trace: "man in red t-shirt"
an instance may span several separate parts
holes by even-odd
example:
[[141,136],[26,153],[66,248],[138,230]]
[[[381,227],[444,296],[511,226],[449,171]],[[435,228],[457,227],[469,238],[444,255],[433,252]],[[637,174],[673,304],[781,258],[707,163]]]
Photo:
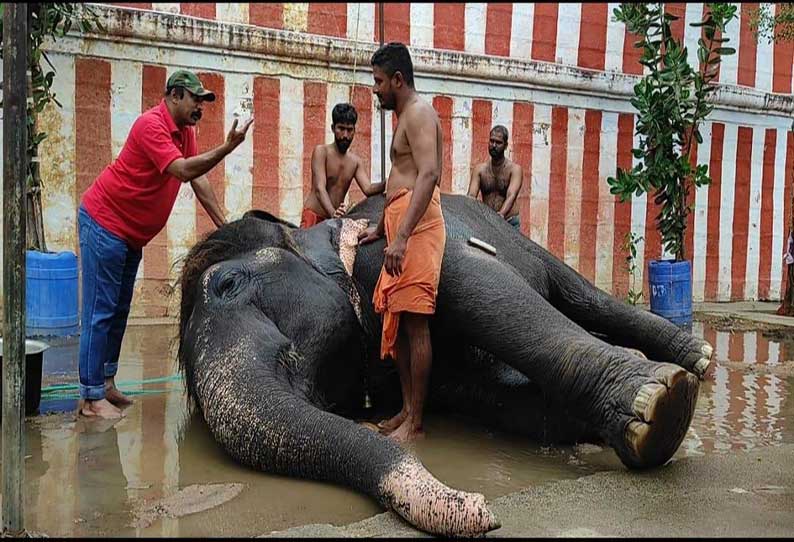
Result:
[[165,226],[182,183],[189,181],[198,199],[218,228],[225,223],[225,217],[205,174],[243,142],[253,119],[249,119],[238,131],[236,118],[224,143],[199,155],[193,126],[201,119],[205,102],[213,102],[216,95],[203,87],[197,76],[190,71],[179,70],[168,79],[164,98],[159,105],[143,113],[135,122],[117,159],[104,169],[83,196],[78,215],[82,273],[82,329],[79,355],[80,401],[79,412],[88,417],[118,418],[123,415],[119,407],[132,403],[115,385],[114,379],[118,366],[118,358],[132,298],[135,279],[143,248]]

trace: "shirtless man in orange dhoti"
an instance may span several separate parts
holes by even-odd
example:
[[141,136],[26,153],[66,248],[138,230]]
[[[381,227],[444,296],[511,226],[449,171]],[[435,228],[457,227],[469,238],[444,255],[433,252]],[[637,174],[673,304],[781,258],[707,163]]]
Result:
[[372,57],[374,91],[384,109],[395,111],[398,118],[390,151],[392,165],[386,187],[386,202],[383,215],[377,226],[371,226],[360,235],[360,244],[373,241],[385,235],[387,243],[383,267],[376,286],[373,300],[376,311],[384,316],[380,358],[393,357],[397,366],[401,383],[403,406],[397,415],[379,425],[381,431],[399,442],[409,441],[423,434],[423,411],[432,361],[429,319],[435,311],[437,291],[446,237],[444,220],[440,204],[439,184],[442,164],[442,135],[438,117],[432,106],[418,96],[414,87],[412,62],[407,47],[400,43],[390,43],[380,47]]
[[346,211],[344,201],[353,178],[366,196],[383,193],[384,183],[372,183],[367,170],[367,166],[359,156],[348,150],[354,137],[357,113],[354,107],[347,103],[339,103],[333,108],[331,129],[334,135],[334,143],[317,145],[313,150],[311,159],[312,187],[305,199],[300,224],[300,228],[308,228],[328,218],[341,216]]

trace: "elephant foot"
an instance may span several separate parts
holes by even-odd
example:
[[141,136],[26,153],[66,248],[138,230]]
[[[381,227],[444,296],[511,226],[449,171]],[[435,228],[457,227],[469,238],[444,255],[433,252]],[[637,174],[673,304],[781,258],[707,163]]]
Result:
[[459,491],[447,487],[430,474],[414,456],[406,456],[381,480],[380,489],[383,503],[416,527],[430,533],[448,537],[480,537],[490,531],[501,527],[500,523],[487,507],[485,498],[482,494]]
[[683,441],[693,416],[699,387],[698,379],[683,368],[670,364],[660,364],[654,371],[655,382],[650,382],[641,386],[633,402],[633,412],[639,419],[632,420],[625,426],[622,445],[615,448],[623,463],[630,468],[648,468],[658,466],[669,460]]
[[694,374],[699,380],[703,380],[706,374],[712,365],[713,347],[706,341],[698,338],[692,337],[692,344],[688,351],[684,356],[680,365]]

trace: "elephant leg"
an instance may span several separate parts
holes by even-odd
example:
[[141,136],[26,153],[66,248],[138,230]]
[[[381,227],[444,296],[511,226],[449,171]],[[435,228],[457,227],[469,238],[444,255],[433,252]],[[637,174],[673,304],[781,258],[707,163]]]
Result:
[[600,441],[596,432],[585,422],[575,417],[561,405],[557,405],[538,385],[532,382],[523,374],[483,350],[475,348],[466,348],[442,355],[431,381],[431,408],[474,419],[486,426],[527,437],[541,444],[568,444]]
[[666,361],[681,366],[702,379],[712,363],[713,347],[705,341],[678,327],[662,317],[624,302],[596,287],[570,268],[557,261],[554,270],[550,275],[551,285],[549,294],[551,303],[572,320],[589,331],[605,335],[610,343],[640,350],[651,359]]
[[668,363],[653,363],[599,340],[561,313],[539,294],[512,268],[477,250],[464,245],[446,252],[436,311],[445,315],[444,320],[470,343],[491,353],[535,382],[550,396],[564,402],[576,416],[591,424],[627,466],[639,468],[656,466],[668,460],[683,440],[694,412],[699,380],[682,368]]

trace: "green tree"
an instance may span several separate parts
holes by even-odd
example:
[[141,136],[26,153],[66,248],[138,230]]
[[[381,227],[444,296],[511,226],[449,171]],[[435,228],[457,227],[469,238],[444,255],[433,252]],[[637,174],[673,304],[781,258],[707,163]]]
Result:
[[611,192],[625,202],[634,194],[652,193],[655,202],[661,209],[656,221],[665,249],[679,260],[685,259],[684,238],[687,216],[693,210],[687,202],[690,190],[711,183],[706,164],[691,165],[693,142],[702,143],[701,125],[713,109],[709,97],[717,88],[714,83],[722,56],[735,54],[735,49],[725,46],[730,39],[724,36],[725,27],[736,15],[736,6],[725,3],[709,3],[703,20],[690,26],[701,27],[703,37],[698,40],[697,56],[701,67],[696,70],[688,63],[687,50],[672,34],[669,24],[679,18],[664,11],[664,3],[624,3],[614,10],[615,20],[625,23],[627,30],[639,38],[634,46],[642,49],[641,63],[648,72],[635,87],[631,102],[637,111],[636,133],[640,136],[639,147],[631,151],[639,163],[629,170],[618,169],[616,177],[607,178]]
[[[27,215],[28,219],[27,236],[28,248],[46,252],[41,201],[41,190],[42,182],[39,171],[39,145],[48,136],[45,132],[38,130],[37,116],[52,102],[61,107],[51,88],[56,72],[43,47],[47,39],[56,40],[65,36],[73,27],[85,33],[97,29],[103,29],[100,20],[89,5],[73,3],[37,3],[28,5],[29,50],[29,71],[27,120],[28,134],[28,156],[30,165],[27,180]],[[0,41],[3,35],[2,18],[4,8],[0,3]],[[0,48],[0,60],[3,52]]]

